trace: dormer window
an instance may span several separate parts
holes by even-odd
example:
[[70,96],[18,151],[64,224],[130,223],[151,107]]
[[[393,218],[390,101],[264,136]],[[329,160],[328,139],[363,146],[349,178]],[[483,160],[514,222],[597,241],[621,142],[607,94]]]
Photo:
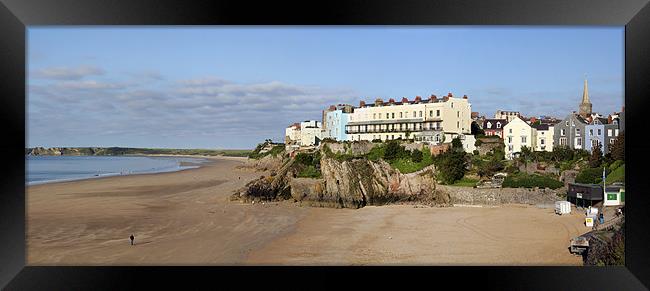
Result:
[[486,124],[487,126],[487,128],[491,128],[492,126],[491,122],[488,121]]
[[499,122],[496,123],[496,127],[497,129],[501,128],[501,123]]

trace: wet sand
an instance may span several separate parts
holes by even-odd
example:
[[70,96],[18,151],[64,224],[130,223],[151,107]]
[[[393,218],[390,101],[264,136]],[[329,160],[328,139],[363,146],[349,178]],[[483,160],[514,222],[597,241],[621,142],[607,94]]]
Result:
[[[212,157],[213,162],[194,169],[177,172],[113,177],[38,185],[27,187],[27,265],[385,265],[581,265],[581,259],[568,253],[568,239],[589,230],[582,225],[583,215],[556,216],[551,209],[542,209],[531,206],[511,205],[491,208],[461,207],[444,208],[416,207],[412,205],[371,206],[356,210],[300,207],[291,202],[246,204],[228,201],[231,192],[265,173],[237,168],[246,158]],[[131,246],[128,237],[133,232],[136,246]]]

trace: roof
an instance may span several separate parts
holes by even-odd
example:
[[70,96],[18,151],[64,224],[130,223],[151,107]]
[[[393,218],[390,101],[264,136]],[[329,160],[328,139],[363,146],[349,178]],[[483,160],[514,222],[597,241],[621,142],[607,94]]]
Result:
[[538,130],[548,130],[549,128],[549,124],[545,124],[541,123],[542,124],[533,124],[530,126]]
[[[501,128],[507,124],[508,123],[506,119],[485,119],[483,123],[483,128],[485,129],[489,129],[496,128],[496,124],[497,122],[501,122]],[[492,126],[488,126],[488,122],[490,122]]]

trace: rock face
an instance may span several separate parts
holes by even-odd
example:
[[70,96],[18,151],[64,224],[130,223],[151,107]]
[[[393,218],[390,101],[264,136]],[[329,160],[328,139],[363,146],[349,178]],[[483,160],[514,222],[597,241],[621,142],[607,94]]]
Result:
[[231,199],[246,202],[258,200],[279,200],[291,198],[295,201],[308,206],[343,208],[359,208],[368,205],[380,205],[397,202],[417,201],[421,203],[436,205],[447,205],[451,202],[449,195],[436,190],[433,165],[418,172],[406,174],[402,174],[383,161],[374,162],[366,159],[356,159],[344,161],[323,157],[320,162],[322,179],[302,178],[296,178],[293,166],[293,159],[288,159],[281,168],[277,170],[275,176],[261,178],[251,182],[242,189],[235,192]]
[[257,169],[255,170],[264,171],[271,170],[280,168],[283,164],[284,154],[275,156],[268,155],[256,160],[254,159],[248,159],[246,163],[243,167]]
[[355,141],[351,142],[338,142],[336,143],[330,142],[322,144],[327,146],[333,153],[337,153],[346,154],[344,153],[355,155],[362,155],[366,154],[370,152],[372,148],[379,145],[378,143],[374,143],[367,141]]
[[449,195],[452,204],[487,205],[494,205],[514,203],[519,204],[544,205],[549,205],[560,199],[557,195],[559,190],[544,189],[510,188],[487,188],[483,189],[479,188],[438,185],[437,187],[439,191],[447,193]]

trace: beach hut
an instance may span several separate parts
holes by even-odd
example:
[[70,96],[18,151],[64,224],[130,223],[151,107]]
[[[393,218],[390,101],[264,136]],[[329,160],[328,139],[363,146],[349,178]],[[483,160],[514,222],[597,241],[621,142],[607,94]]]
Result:
[[625,199],[624,194],[625,196],[625,189],[623,185],[619,184],[610,185],[605,187],[605,198],[603,202],[603,206],[619,206],[624,205]]
[[590,184],[568,183],[567,200],[578,207],[586,207],[593,206],[603,201],[603,189],[602,185],[596,184]]

